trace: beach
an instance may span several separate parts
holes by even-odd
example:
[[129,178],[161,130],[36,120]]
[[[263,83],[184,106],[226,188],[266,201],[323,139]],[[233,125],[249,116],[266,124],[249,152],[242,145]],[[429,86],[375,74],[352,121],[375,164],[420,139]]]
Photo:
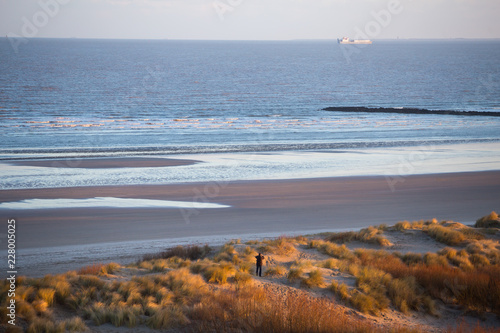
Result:
[[[386,40],[377,37],[374,44],[350,54],[330,40],[221,40],[49,38],[26,38],[14,48],[11,36],[0,41],[0,52],[6,57],[0,64],[0,128],[0,215],[5,224],[0,236],[4,265],[0,273],[4,298],[0,331],[31,332],[77,331],[82,332],[226,331],[265,332],[429,332],[500,331],[500,131],[498,76],[500,44],[499,40]],[[256,276],[255,258],[261,252],[265,258],[262,276]],[[236,22],[247,6],[242,6],[227,23]],[[41,18],[40,13],[23,13],[22,18]]]
[[[20,251],[25,251],[25,257],[18,260],[26,275],[38,275],[42,272],[64,271],[86,263],[116,260],[116,248],[122,261],[131,260],[143,254],[181,243],[222,243],[231,237],[247,239],[259,235],[276,236],[362,228],[370,225],[391,224],[404,220],[445,219],[469,224],[500,205],[500,171],[419,175],[399,177],[372,176],[282,180],[242,181],[163,185],[114,186],[7,190],[0,191],[0,203],[35,199],[85,199],[98,197],[164,200],[223,204],[231,207],[212,209],[186,208],[126,208],[120,207],[1,210],[2,215],[15,218],[17,222],[17,243]],[[44,251],[48,253],[67,253],[59,256],[43,255]],[[70,252],[77,256],[80,260],[69,260]],[[53,265],[47,270],[47,261]],[[93,251],[81,251],[85,248]]]

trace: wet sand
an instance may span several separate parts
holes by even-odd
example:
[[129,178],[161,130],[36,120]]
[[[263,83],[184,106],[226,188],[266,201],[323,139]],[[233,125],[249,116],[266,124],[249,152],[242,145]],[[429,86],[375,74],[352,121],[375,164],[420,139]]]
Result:
[[0,213],[4,218],[13,217],[17,219],[17,243],[19,248],[37,248],[72,245],[165,239],[165,246],[169,245],[168,239],[191,236],[203,242],[203,237],[223,235],[242,235],[256,233],[276,233],[307,232],[325,229],[359,228],[382,223],[392,224],[402,220],[428,219],[433,218],[454,220],[465,223],[470,223],[494,210],[500,210],[500,172],[478,172],[411,176],[402,178],[392,188],[385,177],[356,177],[290,180],[233,182],[223,183],[135,186],[89,187],[0,191],[0,202],[6,202],[37,198],[41,199],[111,197],[208,202],[230,205],[230,208],[210,209],[109,208],[79,208],[28,210],[23,211],[2,209]]

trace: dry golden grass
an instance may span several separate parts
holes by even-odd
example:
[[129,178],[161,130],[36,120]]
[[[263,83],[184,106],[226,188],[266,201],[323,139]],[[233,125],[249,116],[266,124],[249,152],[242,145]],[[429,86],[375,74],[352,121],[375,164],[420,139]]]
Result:
[[318,287],[322,287],[324,284],[324,279],[320,271],[321,270],[315,269],[308,273],[309,276],[306,278],[302,278],[301,283],[304,286],[308,288]]
[[100,263],[96,263],[91,265],[90,265],[80,268],[77,272],[77,274],[82,275],[103,275],[112,274],[119,270],[122,267],[118,264],[116,263],[110,263],[106,264]]
[[83,332],[89,329],[87,327],[83,320],[79,317],[74,317],[69,319],[68,319],[63,322],[65,327],[66,331],[71,332]]
[[225,244],[218,253],[214,256],[214,261],[219,262],[223,261],[232,262],[234,256],[238,254],[237,253],[233,245],[227,244]]
[[276,265],[278,266],[273,266],[263,270],[265,272],[263,272],[265,276],[282,276],[286,274],[287,274],[287,269],[284,267],[280,265]]
[[299,243],[299,242],[296,238],[280,237],[272,240],[267,240],[263,241],[261,245],[257,247],[258,252],[263,253],[270,253],[280,255],[289,255],[297,251],[295,245]]
[[101,272],[101,273],[105,275],[108,274],[113,274],[117,272],[121,267],[121,265],[112,262],[105,265]]
[[45,288],[41,288],[43,289],[39,289],[38,292],[37,297],[47,303],[48,307],[52,305],[54,300],[55,290],[53,289]]
[[304,271],[302,267],[292,267],[289,271],[287,277],[287,278],[289,282],[294,282],[298,280],[301,280],[304,273]]
[[447,258],[444,256],[439,255],[436,253],[426,252],[428,253],[424,254],[423,259],[424,263],[428,266],[434,265],[447,267],[449,264]]
[[320,262],[317,264],[319,268],[320,267],[330,269],[335,269],[339,268],[339,260],[332,258],[328,259]]
[[429,266],[422,264],[415,265],[410,267],[406,265],[401,261],[394,258],[386,258],[383,260],[374,260],[363,263],[382,270],[389,273],[395,278],[401,278],[413,276],[429,295],[435,298],[440,299],[446,303],[457,303],[466,306],[468,309],[480,311],[492,311],[496,313],[500,313],[500,267],[496,266],[490,266],[486,268],[476,269],[466,271],[448,266],[434,265]]
[[482,217],[476,221],[475,227],[478,228],[500,228],[500,219],[498,215],[495,211],[493,211],[488,215]]
[[249,273],[253,266],[252,265],[249,261],[241,261],[243,262],[239,263],[238,268],[239,271],[245,273]]
[[287,293],[283,295],[270,294],[259,288],[249,288],[244,290],[221,292],[212,294],[209,299],[195,307],[191,315],[192,325],[195,332],[206,332],[210,331],[227,332],[243,331],[248,332],[369,332],[383,332],[364,320],[353,320],[333,303],[326,299],[319,299],[311,297],[304,293],[294,294]]
[[352,231],[348,232],[334,233],[325,238],[326,240],[331,242],[344,243],[354,241],[359,241],[367,243],[371,243],[376,244],[382,246],[392,246],[393,244],[386,238],[382,236],[383,230],[385,230],[385,227],[376,228],[370,226],[370,227],[362,229],[358,232],[354,232]]
[[80,317],[74,317],[60,322],[56,322],[49,318],[35,318],[30,324],[27,329],[26,333],[53,333],[76,332],[81,332],[88,331],[88,328]]
[[435,225],[428,228],[427,233],[438,241],[453,246],[461,244],[466,238],[464,234],[460,231],[449,228],[439,225]]
[[77,272],[77,274],[82,275],[97,275],[101,274],[102,269],[106,266],[105,265],[101,263],[97,263],[90,265],[80,268]]
[[424,230],[428,228],[430,226],[438,224],[438,220],[434,218],[434,219],[426,221],[423,220],[410,222],[408,221],[403,221],[396,223],[394,227],[392,229],[399,231],[410,230]]
[[395,230],[402,231],[410,229],[412,229],[412,226],[410,222],[406,221],[401,221],[403,222],[399,222],[394,226]]
[[403,313],[408,314],[409,310],[418,310],[418,306],[421,304],[420,299],[418,291],[418,285],[414,277],[410,276],[405,278],[399,279],[393,279],[388,283],[387,287],[388,291],[388,295],[394,305]]
[[212,265],[204,269],[203,273],[205,277],[208,282],[222,284],[226,284],[229,277],[233,275],[236,271],[234,267],[231,263],[225,262],[220,262],[222,263]]
[[[446,222],[439,224],[433,221],[418,221],[402,227],[428,232],[432,229],[443,231],[444,237],[456,231],[464,235],[467,246],[460,248],[447,247],[437,253],[416,254],[412,253],[401,254],[380,250],[359,249],[353,252],[345,246],[328,241],[301,237],[289,238],[284,237],[245,246],[236,241],[227,244],[207,258],[194,260],[169,255],[184,251],[178,248],[168,254],[168,258],[153,258],[125,270],[135,269],[140,275],[131,278],[121,273],[122,267],[115,263],[86,266],[81,271],[34,279],[19,278],[16,290],[16,310],[18,318],[26,323],[28,332],[48,332],[83,331],[87,329],[79,314],[99,326],[106,323],[119,327],[149,326],[154,329],[200,331],[237,331],[342,332],[347,331],[366,332],[392,330],[396,332],[408,330],[391,327],[377,328],[362,320],[345,315],[341,307],[326,299],[317,299],[299,289],[292,293],[266,293],[263,289],[254,287],[253,278],[248,272],[253,266],[255,251],[264,246],[274,254],[295,254],[299,245],[304,244],[332,257],[326,260],[299,260],[285,263],[289,270],[279,262],[263,272],[279,285],[285,275],[289,282],[301,281],[300,288],[323,288],[328,269],[339,269],[343,276],[350,273],[355,281],[355,287],[333,281],[329,287],[341,301],[363,312],[377,314],[392,305],[404,314],[416,311],[437,315],[436,300],[449,304],[460,305],[467,310],[500,314],[500,245],[481,231],[471,231],[461,224]],[[63,306],[76,317],[62,321],[54,321],[56,310]],[[362,233],[366,239],[372,239],[388,229],[384,227],[366,228]],[[0,286],[1,306],[5,308],[7,286],[5,280]],[[315,257],[307,250],[308,259]],[[335,280],[337,274],[330,271]],[[0,315],[6,314],[3,308]]]
[[400,257],[404,263],[408,265],[412,265],[422,263],[424,262],[424,259],[422,255],[417,253],[406,253]]
[[318,249],[321,252],[328,255],[338,259],[349,259],[353,258],[353,254],[344,244],[338,245],[334,243],[321,240],[313,240],[309,242],[309,247]]
[[182,259],[196,260],[204,258],[210,254],[211,248],[207,245],[201,247],[197,245],[190,245],[188,246],[179,246],[172,248],[166,250],[159,253],[153,254],[144,255],[142,261],[149,261],[155,259],[166,259],[174,257],[178,257]]
[[64,333],[65,329],[64,324],[57,324],[52,321],[52,320],[45,318],[35,318],[31,323],[27,329],[27,333]]
[[333,280],[329,288],[343,300],[345,301],[349,301],[351,297],[351,292],[350,294],[349,289],[345,283],[342,283],[340,284]]
[[252,279],[251,275],[247,273],[237,272],[236,272],[234,276],[234,280],[238,287],[243,287],[248,285],[252,283],[253,280]]
[[171,305],[160,309],[151,317],[147,321],[147,326],[154,329],[172,329],[187,325],[190,322],[187,316],[178,305]]

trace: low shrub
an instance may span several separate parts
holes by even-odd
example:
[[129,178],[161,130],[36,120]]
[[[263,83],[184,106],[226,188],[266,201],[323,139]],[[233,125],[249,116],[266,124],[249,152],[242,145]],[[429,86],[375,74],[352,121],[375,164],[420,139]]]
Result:
[[105,275],[108,274],[113,274],[118,271],[121,267],[118,263],[116,263],[112,262],[107,264],[102,268],[101,273]]
[[234,292],[214,293],[209,299],[194,308],[191,316],[195,331],[212,332],[295,332],[299,333],[314,332],[383,332],[364,319],[350,317],[344,311],[340,311],[332,301],[324,298],[315,298],[301,292],[280,294],[268,293],[262,288],[247,288]]
[[415,278],[411,276],[412,277],[408,277],[400,279],[394,279],[388,283],[387,287],[389,296],[393,304],[402,312],[406,314],[408,313],[410,309],[417,310],[421,303],[418,291],[418,285]]
[[384,229],[382,228],[376,228],[370,226],[370,227],[362,229],[358,232],[349,231],[349,232],[334,233],[326,237],[326,240],[330,242],[345,243],[353,241],[361,241],[361,242],[377,244],[381,246],[392,246],[393,244],[388,240],[384,237],[380,235]]
[[287,269],[285,267],[278,265],[279,266],[275,266],[268,268],[264,271],[264,275],[267,276],[281,276],[286,274],[287,273]]
[[301,279],[304,272],[302,267],[294,267],[296,268],[291,268],[288,273],[287,278],[289,282],[294,282]]
[[398,231],[403,231],[409,229],[411,229],[411,223],[407,221],[403,221],[395,224],[394,228]]
[[252,264],[251,263],[247,261],[244,261],[239,263],[238,268],[239,271],[245,273],[249,273],[252,268]]
[[312,240],[309,244],[309,248],[315,248],[319,251],[332,257],[339,259],[350,259],[354,257],[353,253],[343,244],[338,246],[337,244],[321,240]]
[[94,287],[98,289],[103,289],[106,284],[107,283],[99,278],[100,277],[89,275],[80,275],[76,277],[71,279],[70,282],[73,286],[76,286],[81,288],[88,289],[92,287]]
[[439,225],[434,225],[427,228],[427,233],[438,241],[443,243],[449,245],[453,246],[461,244],[466,238],[462,232],[446,227]]
[[355,292],[350,299],[350,302],[355,308],[364,313],[368,313],[376,315],[380,310],[377,300],[373,297],[360,292]]
[[238,272],[236,272],[234,276],[234,280],[235,282],[239,287],[248,285],[249,284],[252,282],[252,278],[250,274],[246,273]]
[[74,317],[63,321],[62,325],[63,324],[64,326],[66,331],[69,332],[83,332],[88,330],[88,328],[84,322],[80,317]]
[[[199,294],[205,291],[206,284],[201,277],[202,276],[191,274],[187,268],[182,268],[175,270],[171,271],[164,275],[157,276],[154,278],[154,282],[166,287],[178,295],[184,297],[194,296]],[[223,266],[226,270],[235,269],[230,266]]]
[[470,262],[477,268],[486,266],[490,266],[490,264],[491,264],[489,260],[486,256],[479,254],[472,254],[470,257]]
[[320,287],[324,285],[324,280],[320,270],[316,269],[308,273],[309,277],[301,279],[301,284],[309,288],[316,287]]
[[54,300],[55,290],[53,289],[47,288],[43,288],[38,290],[37,297],[41,300],[45,301],[46,302],[48,306],[51,306],[52,305]]
[[177,246],[155,254],[147,254],[143,256],[142,261],[147,261],[155,259],[166,259],[174,257],[178,257],[183,259],[196,260],[204,258],[211,252],[211,248],[207,245],[201,247],[197,245],[190,245],[188,246]]
[[216,264],[208,267],[204,270],[203,274],[206,280],[211,283],[226,284],[229,276],[235,271],[234,266],[228,263],[223,263],[219,264]]
[[318,266],[321,267],[329,269],[337,269],[339,266],[339,261],[338,259],[330,258],[319,263]]
[[90,265],[80,268],[77,272],[77,274],[82,275],[97,275],[101,274],[102,270],[104,269],[105,265],[101,263],[97,263]]
[[288,255],[297,251],[294,244],[296,242],[294,239],[285,237],[280,237],[272,240],[265,240],[262,245],[257,248],[261,253],[271,253],[279,255]]
[[47,318],[42,318],[38,317],[40,318],[35,318],[30,324],[26,332],[29,333],[40,333],[44,332],[49,333],[64,333],[65,331],[65,327],[64,323],[61,323],[57,324],[51,320]]
[[339,284],[335,281],[332,281],[331,285],[330,286],[330,290],[331,290],[343,300],[346,301],[348,301],[351,297],[349,290],[346,284],[344,283]]
[[150,328],[155,329],[174,329],[186,325],[190,322],[186,315],[179,306],[173,305],[167,307],[159,309],[154,315],[147,320],[147,324]]
[[446,257],[439,255],[435,253],[428,252],[423,256],[423,260],[426,265],[429,266],[433,265],[444,266],[448,266],[448,261]]
[[422,263],[424,260],[421,254],[415,253],[406,253],[401,258],[404,263],[408,265],[412,265]]

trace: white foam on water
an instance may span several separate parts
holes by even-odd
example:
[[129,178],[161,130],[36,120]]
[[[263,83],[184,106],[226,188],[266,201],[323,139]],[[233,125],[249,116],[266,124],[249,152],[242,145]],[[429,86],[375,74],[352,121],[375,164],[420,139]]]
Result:
[[441,145],[428,144],[417,146],[405,147],[304,151],[284,151],[253,153],[238,153],[186,154],[176,156],[176,158],[197,160],[203,162],[190,165],[163,167],[115,168],[106,169],[62,168],[22,166],[0,163],[0,190],[40,188],[161,184],[205,183],[214,182],[312,178],[328,177],[405,175],[500,170],[500,142],[472,143]]
[[156,200],[146,199],[125,198],[106,197],[94,197],[96,198],[74,199],[30,199],[14,202],[8,202],[0,203],[0,209],[15,209],[19,210],[34,209],[49,209],[72,208],[90,208],[109,207],[132,208],[174,208],[203,209],[226,208],[230,206],[213,203],[187,202],[181,201]]

